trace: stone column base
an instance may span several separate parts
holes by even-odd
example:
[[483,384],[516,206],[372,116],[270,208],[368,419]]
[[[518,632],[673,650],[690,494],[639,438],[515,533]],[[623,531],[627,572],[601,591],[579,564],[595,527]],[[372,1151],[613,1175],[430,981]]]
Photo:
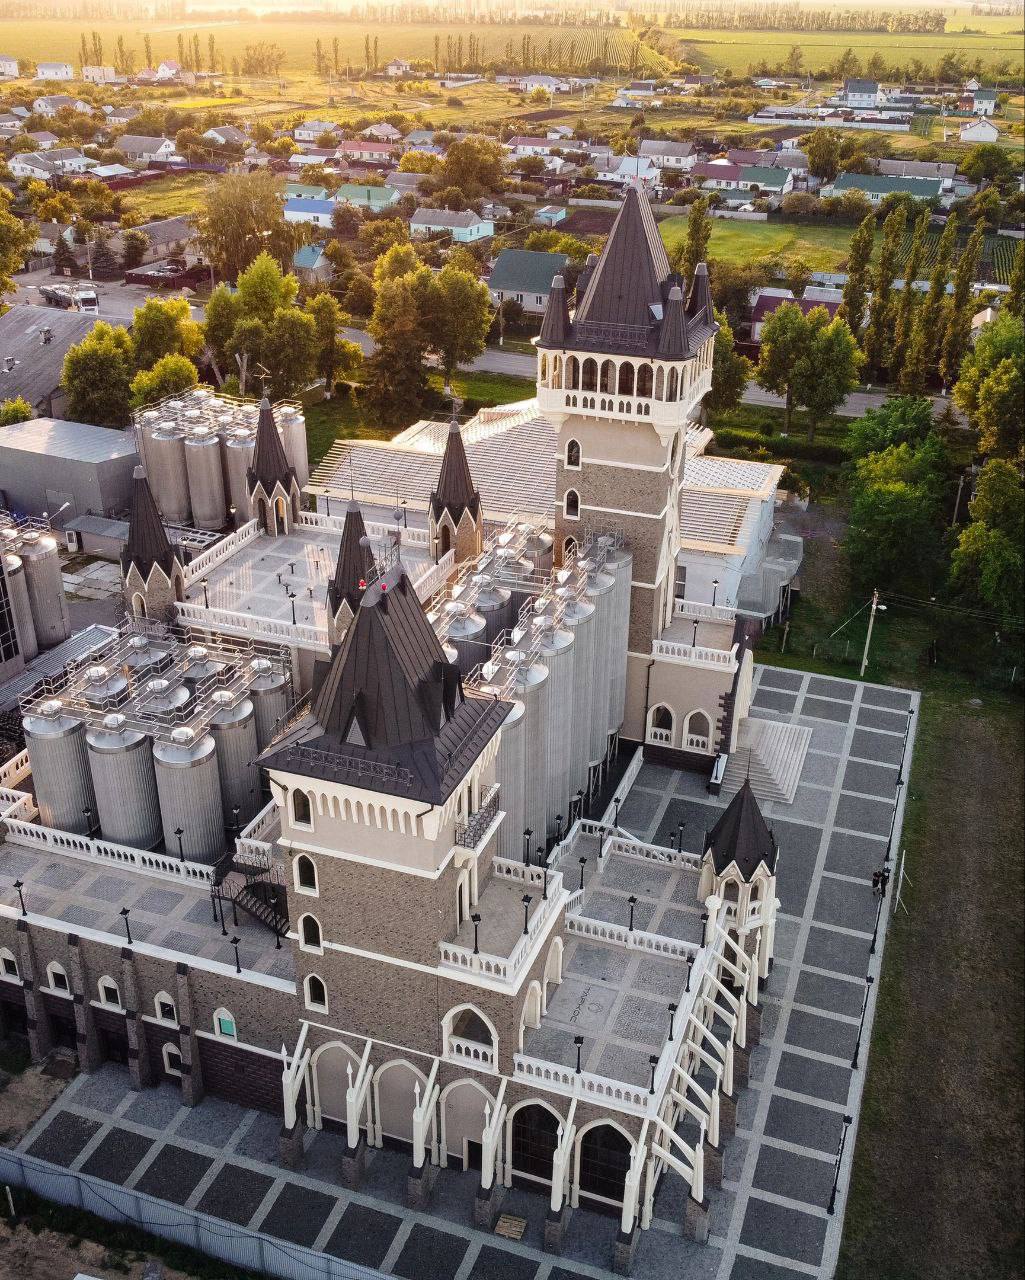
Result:
[[496,1177],[488,1189],[478,1185],[474,1201],[474,1225],[480,1230],[491,1232],[497,1220],[505,1188]]
[[559,1210],[553,1211],[550,1207],[546,1215],[545,1221],[543,1249],[547,1252],[560,1254],[566,1225],[570,1210],[564,1205]]
[[760,1044],[761,1034],[762,1010],[761,1005],[752,1005],[748,1003],[746,1011],[746,1037],[748,1050]]
[[717,1188],[721,1187],[723,1178],[724,1146],[714,1146],[706,1140],[704,1144],[704,1178],[707,1185]]
[[700,1203],[688,1194],[684,1211],[683,1230],[684,1237],[702,1244],[707,1242],[710,1229],[710,1201],[706,1198]]
[[347,1148],[341,1158],[341,1173],[343,1185],[347,1190],[357,1190],[361,1185],[365,1174],[367,1151],[367,1144],[365,1136],[361,1132],[356,1148]]
[[301,1169],[304,1159],[304,1125],[298,1120],[290,1129],[282,1125],[279,1135],[279,1158],[284,1167],[293,1170]]
[[427,1207],[437,1174],[437,1167],[433,1165],[425,1158],[424,1164],[419,1167],[413,1166],[407,1177],[406,1203],[409,1208],[416,1210],[422,1210]]
[[625,1276],[631,1275],[635,1253],[640,1234],[639,1229],[635,1224],[629,1233],[624,1233],[621,1229],[617,1234],[613,1257],[613,1270],[616,1275]]
[[750,1075],[750,1049],[734,1046],[734,1088],[738,1090],[748,1086]]
[[720,1146],[729,1139],[735,1136],[736,1130],[737,1096],[724,1093],[720,1093],[719,1108]]

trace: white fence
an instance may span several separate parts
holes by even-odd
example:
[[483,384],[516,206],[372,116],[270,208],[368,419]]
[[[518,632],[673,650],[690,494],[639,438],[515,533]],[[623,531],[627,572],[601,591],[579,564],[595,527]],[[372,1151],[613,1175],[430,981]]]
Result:
[[28,1155],[0,1148],[0,1183],[29,1191],[45,1200],[89,1212],[109,1222],[128,1225],[254,1273],[289,1280],[385,1280],[381,1272],[261,1234],[179,1206],[78,1173],[65,1170]]
[[254,519],[241,526],[238,530],[215,543],[212,547],[193,558],[185,568],[184,573],[185,583],[187,587],[206,574],[213,566],[222,562],[242,547],[257,539],[261,534],[258,522]]

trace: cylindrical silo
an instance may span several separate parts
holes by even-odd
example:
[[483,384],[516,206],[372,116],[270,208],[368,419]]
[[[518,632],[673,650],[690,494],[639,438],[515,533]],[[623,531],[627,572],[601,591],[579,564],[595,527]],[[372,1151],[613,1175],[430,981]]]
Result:
[[85,673],[86,683],[82,686],[81,695],[84,701],[97,711],[114,712],[123,704],[128,697],[130,691],[128,679],[121,669],[113,669],[101,664],[95,664],[87,669]]
[[553,552],[554,544],[552,536],[540,528],[531,528],[524,541],[523,555],[532,565],[535,572],[543,577],[549,576],[553,568],[554,556]]
[[187,709],[192,700],[192,693],[185,685],[160,677],[146,681],[138,695],[138,707],[140,712],[167,731],[181,723],[188,715]]
[[295,472],[300,487],[306,484],[309,478],[308,451],[305,418],[300,410],[287,408],[278,411],[277,415],[281,429],[283,445],[287,461]]
[[548,744],[549,689],[547,668],[540,663],[530,663],[523,651],[510,649],[503,652],[502,663],[512,676],[511,697],[524,703],[526,751],[528,766],[525,776],[523,828],[518,833],[522,842],[524,828],[532,830],[531,849],[544,844],[548,828],[547,779],[549,763]]
[[173,662],[173,655],[167,647],[143,635],[135,635],[130,638],[127,645],[127,651],[122,661],[122,669],[128,675],[134,689],[147,680],[157,677],[161,671]]
[[198,528],[218,530],[224,526],[226,518],[226,505],[221,460],[221,445],[217,433],[208,427],[198,427],[189,433],[185,441],[185,457],[193,523]]
[[615,579],[609,574],[599,570],[594,564],[580,561],[581,568],[587,566],[587,582],[584,596],[595,606],[594,630],[595,634],[595,645],[591,691],[589,702],[589,765],[595,765],[603,761],[607,752],[608,736],[608,704],[612,667],[612,647],[615,639],[614,618],[614,599]]
[[11,551],[3,554],[4,563],[2,571],[6,578],[14,627],[22,657],[26,662],[37,656],[39,649],[32,615],[31,604],[22,558]]
[[204,863],[215,863],[226,849],[225,827],[218,764],[214,739],[210,734],[197,735],[189,728],[182,727],[172,730],[169,740],[159,740],[154,743],[153,754],[165,849],[168,854],[183,856],[186,860]]
[[197,644],[188,647],[181,675],[182,680],[195,694],[208,686],[210,682],[220,676],[226,668],[226,663],[212,657],[206,646]]
[[613,639],[609,689],[608,734],[618,733],[622,725],[625,711],[625,697],[629,632],[632,567],[632,554],[624,548],[612,546],[608,552],[604,569],[616,579],[613,597]]
[[496,780],[500,786],[499,804],[506,816],[499,830],[498,854],[506,858],[518,858],[522,856],[523,838],[522,833],[526,826],[526,781],[527,739],[525,727],[525,708],[522,701],[514,700],[510,711],[502,725],[500,743],[496,763]]
[[562,586],[556,589],[556,595],[562,606],[562,625],[571,630],[575,637],[573,714],[570,747],[570,765],[569,784],[570,794],[587,787],[590,746],[590,724],[589,701],[592,695],[594,651],[594,606],[590,601],[578,600],[572,586]]
[[149,442],[147,474],[155,502],[165,522],[177,524],[186,523],[190,517],[189,484],[186,468],[185,433],[177,424],[165,420],[153,431]]
[[[548,762],[546,776],[541,781],[547,783],[548,834],[555,834],[557,814],[568,820],[571,793],[569,785],[574,688],[575,638],[570,630],[557,626],[553,618],[547,614],[536,618],[534,624],[539,642],[539,659],[548,668],[549,680],[546,753]],[[566,830],[565,820],[561,829]]]
[[489,569],[496,582],[511,593],[512,626],[525,600],[534,593],[533,568],[531,562],[519,555],[515,547],[508,546],[499,546],[490,559]]
[[23,729],[30,762],[33,789],[42,825],[84,835],[89,831],[96,808],[96,799],[88,763],[85,726],[81,720],[66,712],[61,702],[55,699],[47,701],[23,719]]
[[153,849],[162,838],[162,825],[152,755],[152,742],[146,734],[129,728],[123,715],[113,713],[104,717],[101,725],[90,728],[86,734],[89,765],[96,798],[96,806],[100,830],[103,838],[112,842],[142,849]]
[[269,660],[264,658],[254,658],[250,665],[253,674],[248,691],[254,707],[258,747],[261,751],[271,741],[277,724],[285,715],[288,709],[289,693],[287,676],[283,672],[275,670]]
[[239,428],[224,436],[224,454],[230,504],[236,508],[235,520],[238,525],[246,523],[251,517],[249,499],[247,473],[251,465],[255,447],[255,432],[248,428]]
[[456,651],[456,661],[464,677],[489,657],[489,648],[485,618],[461,601],[448,601],[443,605],[445,641]]
[[31,611],[37,642],[41,650],[65,641],[70,636],[70,621],[64,592],[56,540],[52,535],[29,531],[23,537],[19,554],[23,564]]
[[485,638],[490,646],[502,632],[512,627],[514,620],[511,593],[509,589],[496,583],[489,574],[477,574],[471,579],[476,590],[475,610],[485,621]]
[[164,415],[159,409],[152,408],[142,411],[136,418],[136,440],[142,464],[148,476],[150,472],[150,438],[162,420]]
[[215,741],[220,779],[224,821],[229,830],[235,831],[236,818],[240,829],[245,826],[258,811],[261,797],[259,769],[255,762],[258,752],[255,711],[251,700],[227,690],[217,690],[211,698],[218,707],[209,724],[209,730]]

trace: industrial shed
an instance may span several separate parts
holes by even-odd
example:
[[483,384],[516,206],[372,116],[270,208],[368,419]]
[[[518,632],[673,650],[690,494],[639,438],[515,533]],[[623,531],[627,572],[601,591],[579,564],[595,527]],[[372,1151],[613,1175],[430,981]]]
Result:
[[83,340],[97,323],[98,317],[81,312],[29,304],[17,304],[0,317],[0,401],[22,397],[40,414],[61,417],[67,400],[60,384],[64,358],[69,348]]
[[[126,511],[129,505],[132,473],[139,460],[133,433],[48,417],[42,417],[0,428],[0,505],[16,513],[39,515],[47,511],[59,527],[76,515],[87,513],[109,515]],[[63,512],[56,514],[67,503]]]

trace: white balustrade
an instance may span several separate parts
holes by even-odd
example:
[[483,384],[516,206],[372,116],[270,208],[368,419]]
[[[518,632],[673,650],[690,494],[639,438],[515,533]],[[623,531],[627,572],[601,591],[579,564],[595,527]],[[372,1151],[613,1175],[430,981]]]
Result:
[[699,950],[697,945],[673,938],[637,929],[630,930],[626,926],[599,920],[576,913],[569,913],[566,917],[566,927],[567,933],[597,941],[623,946],[632,949],[677,959],[685,959],[689,955],[697,955]]
[[209,572],[209,570],[261,536],[261,532],[258,521],[254,519],[249,521],[231,534],[218,541],[214,545],[191,560],[184,568],[184,585],[189,586]]
[[713,621],[734,624],[736,619],[736,610],[732,607],[718,604],[714,605],[684,598],[675,600],[674,609],[674,617],[703,621]]
[[14,788],[21,781],[28,777],[31,771],[27,748],[8,759],[0,768],[0,788]]
[[164,879],[209,884],[214,882],[215,868],[209,865],[200,864],[66,832],[15,819],[5,819],[8,842],[34,848],[41,848],[53,853],[93,862],[130,866],[141,872]]
[[737,655],[738,647],[735,643],[729,650],[717,649],[704,646],[695,646],[681,642],[658,639],[653,642],[652,653],[655,658],[698,667],[719,668],[735,671],[737,667]]
[[470,1062],[480,1066],[493,1067],[495,1062],[494,1050],[491,1045],[450,1035],[447,1040],[447,1056]]
[[687,749],[703,752],[707,753],[710,749],[710,739],[706,736],[688,734],[685,741]]
[[329,649],[326,627],[319,627],[262,617],[245,612],[213,607],[208,608],[201,603],[185,601],[176,603],[175,608],[178,622],[202,629],[225,632],[288,645],[298,644],[322,650],[326,653]]
[[5,820],[9,818],[30,821],[37,812],[33,803],[31,794],[7,788],[0,788],[0,820]]
[[624,1108],[646,1111],[649,1099],[648,1089],[585,1071],[578,1073],[573,1068],[518,1053],[513,1058],[513,1077],[560,1093],[594,1099]]
[[455,564],[455,552],[451,549],[434,565],[425,566],[424,572],[411,574],[413,584],[419,598],[423,603],[444,586],[453,572]]
[[[483,951],[474,952],[471,947],[449,942],[439,942],[442,966],[456,968],[510,985],[516,982],[524,965],[530,958],[534,943],[538,937],[546,933],[551,922],[564,908],[567,898],[561,872],[549,872],[547,899],[542,899],[539,907],[528,921],[527,931],[521,934],[509,957],[502,957]],[[541,888],[541,880],[531,882]]]
[[671,746],[672,742],[672,731],[667,729],[663,729],[652,727],[648,730],[647,740],[650,744]]

